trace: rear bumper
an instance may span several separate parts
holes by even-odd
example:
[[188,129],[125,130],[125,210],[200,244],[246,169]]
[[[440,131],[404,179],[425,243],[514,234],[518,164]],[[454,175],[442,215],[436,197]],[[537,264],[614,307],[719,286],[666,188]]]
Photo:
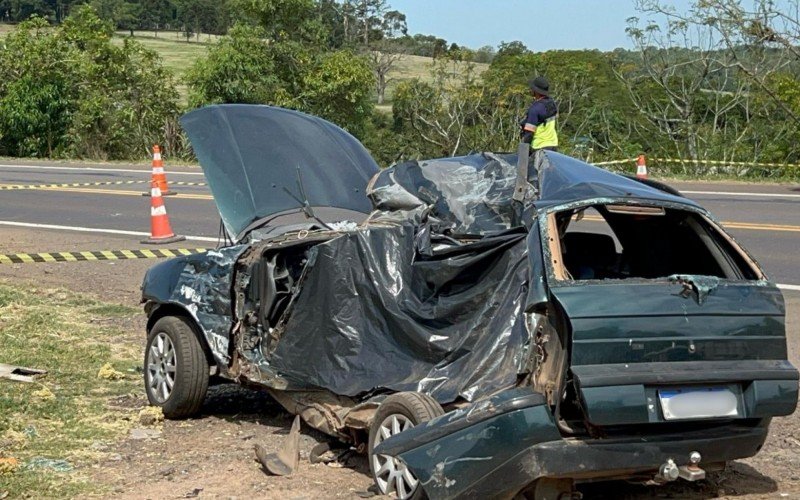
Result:
[[420,480],[425,491],[432,500],[455,498],[510,498],[540,478],[570,478],[578,481],[605,478],[621,478],[655,474],[660,466],[671,458],[678,466],[688,464],[690,452],[697,451],[703,456],[700,465],[723,462],[753,456],[759,451],[767,435],[770,418],[743,420],[691,425],[649,424],[644,427],[633,426],[627,436],[598,439],[563,439],[558,431],[549,408],[541,395],[524,389],[514,389],[448,414],[404,432],[383,442],[374,452],[401,458]]
[[[561,440],[542,443],[521,450],[503,464],[485,475],[457,495],[475,498],[496,498],[511,497],[540,478],[569,478],[577,481],[596,479],[628,478],[641,475],[655,476],[659,467],[670,459],[679,465],[689,464],[689,454],[697,450],[702,456],[701,468],[704,463],[718,463],[753,456],[760,450],[767,436],[767,421],[761,424],[753,427],[735,426],[686,434],[662,435],[655,439],[642,437],[634,439],[573,441]],[[428,493],[432,499],[450,497]]]

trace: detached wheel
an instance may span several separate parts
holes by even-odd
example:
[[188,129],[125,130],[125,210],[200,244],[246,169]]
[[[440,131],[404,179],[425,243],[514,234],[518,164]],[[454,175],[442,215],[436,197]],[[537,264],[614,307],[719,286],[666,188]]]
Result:
[[383,401],[376,412],[370,427],[368,446],[370,470],[374,481],[383,495],[392,494],[397,498],[417,500],[425,497],[418,480],[401,460],[385,455],[375,455],[372,450],[385,439],[444,414],[442,407],[432,397],[416,392],[402,392],[390,396]]
[[167,316],[157,321],[149,333],[145,352],[144,369],[145,387],[149,402],[153,405],[161,407],[165,417],[172,419],[186,418],[198,413],[205,398],[209,380],[209,366],[202,347],[190,324],[183,317]]

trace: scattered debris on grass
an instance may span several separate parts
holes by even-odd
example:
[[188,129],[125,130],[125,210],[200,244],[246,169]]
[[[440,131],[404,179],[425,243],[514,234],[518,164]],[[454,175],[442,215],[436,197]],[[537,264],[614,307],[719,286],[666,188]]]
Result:
[[42,386],[42,388],[31,393],[32,396],[43,401],[49,401],[55,399],[55,395],[47,386]]
[[120,380],[125,378],[125,374],[119,371],[115,370],[113,366],[109,363],[105,363],[98,372],[97,376],[102,379],[109,380]]
[[4,364],[0,363],[0,378],[3,378],[14,381],[30,383],[35,382],[35,376],[47,374],[46,370],[36,369],[18,366]]
[[73,466],[67,461],[63,459],[52,459],[44,457],[34,457],[26,462],[25,468],[30,470],[43,469],[48,469],[57,472],[69,472],[73,470]]
[[149,406],[144,408],[140,411],[138,415],[140,424],[145,426],[149,426],[157,424],[164,421],[164,415],[161,407]]
[[[140,391],[139,377],[131,377],[112,368],[140,365],[137,344],[130,342],[118,342],[122,335],[118,309],[78,293],[45,289],[30,285],[14,284],[0,280],[0,339],[3,361],[9,361],[13,367],[35,370],[39,367],[48,369],[46,380],[35,380],[33,384],[10,382],[5,378],[0,378],[0,464],[4,474],[0,482],[0,497],[5,494],[12,498],[31,496],[42,498],[76,498],[105,493],[103,485],[89,479],[87,471],[109,460],[107,451],[92,449],[92,443],[115,443],[127,436],[130,428],[138,424],[138,408],[109,409],[106,403]],[[102,363],[108,363],[114,384],[99,376],[98,369]],[[110,319],[93,323],[92,317]],[[86,313],[94,307],[95,314]],[[43,374],[34,373],[36,379]]]
[[13,473],[17,470],[19,466],[19,460],[13,457],[0,457],[0,475],[9,474]]

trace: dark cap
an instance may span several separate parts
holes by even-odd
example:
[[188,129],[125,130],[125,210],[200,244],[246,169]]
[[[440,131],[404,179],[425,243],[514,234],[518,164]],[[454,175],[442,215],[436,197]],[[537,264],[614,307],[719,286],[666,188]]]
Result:
[[537,93],[545,96],[549,96],[549,82],[545,77],[539,76],[529,81],[530,89]]

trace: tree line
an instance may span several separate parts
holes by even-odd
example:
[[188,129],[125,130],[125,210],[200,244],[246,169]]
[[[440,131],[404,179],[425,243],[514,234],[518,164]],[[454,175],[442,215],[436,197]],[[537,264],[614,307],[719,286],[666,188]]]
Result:
[[[123,158],[139,157],[149,144],[162,142],[173,155],[191,155],[175,121],[182,110],[173,80],[156,55],[130,38],[111,44],[114,29],[179,29],[185,33],[220,33],[221,37],[187,75],[188,108],[223,102],[266,103],[306,111],[336,122],[360,138],[382,165],[407,158],[456,155],[478,150],[513,151],[520,117],[530,102],[527,81],[536,74],[549,77],[558,106],[562,151],[594,161],[630,157],[642,153],[700,162],[707,160],[792,163],[800,161],[800,29],[797,0],[787,0],[779,7],[769,0],[698,0],[684,13],[659,0],[635,0],[639,15],[629,20],[628,34],[635,48],[608,52],[593,50],[537,52],[517,41],[472,51],[433,36],[407,34],[406,17],[383,0],[213,0],[91,1],[80,4],[66,0],[0,0],[0,15],[15,21],[38,14],[8,35],[0,52],[0,155]],[[397,81],[391,96],[391,114],[374,105],[383,102],[400,58],[416,53],[433,57],[429,77]]]

